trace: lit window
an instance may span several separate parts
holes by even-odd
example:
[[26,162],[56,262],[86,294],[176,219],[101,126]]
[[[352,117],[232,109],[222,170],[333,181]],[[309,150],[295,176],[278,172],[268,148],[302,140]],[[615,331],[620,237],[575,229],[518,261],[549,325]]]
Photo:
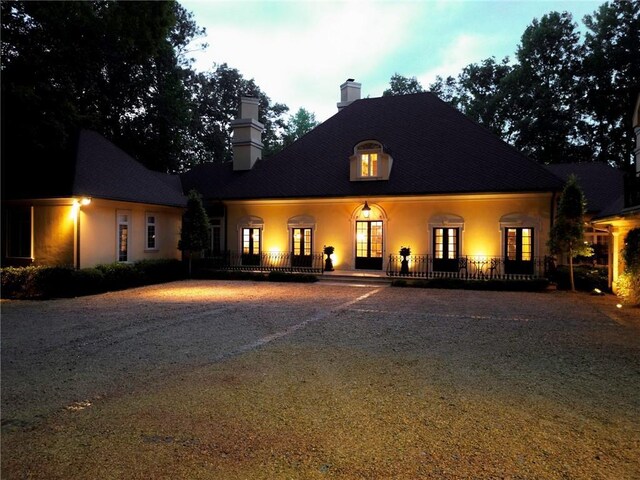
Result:
[[146,219],[146,249],[153,250],[157,249],[156,232],[156,216],[153,214],[147,214]]
[[533,258],[533,238],[534,232],[532,228],[517,228],[506,228],[505,234],[506,240],[506,259],[510,261],[525,262],[530,262]]
[[118,213],[117,217],[118,253],[118,262],[128,262],[129,229],[129,215],[124,213]]
[[379,166],[380,162],[380,158],[383,154],[383,150],[381,144],[374,142],[366,142],[356,146],[356,154],[358,163],[357,174],[359,178],[376,178],[380,177],[380,171]]

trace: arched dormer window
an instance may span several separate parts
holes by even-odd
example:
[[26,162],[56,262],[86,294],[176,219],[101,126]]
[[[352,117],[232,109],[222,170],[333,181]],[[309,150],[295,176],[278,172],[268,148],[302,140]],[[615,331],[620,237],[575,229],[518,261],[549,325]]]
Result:
[[390,172],[392,160],[390,155],[384,151],[382,144],[374,140],[367,140],[357,144],[354,148],[354,153],[350,158],[350,181],[383,180],[388,180]]

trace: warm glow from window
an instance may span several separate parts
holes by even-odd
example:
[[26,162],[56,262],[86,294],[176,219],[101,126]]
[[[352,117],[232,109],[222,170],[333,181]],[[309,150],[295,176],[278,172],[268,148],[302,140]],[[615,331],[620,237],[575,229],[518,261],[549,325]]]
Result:
[[528,228],[524,228],[522,231],[522,261],[532,261],[532,231]]
[[361,166],[360,175],[363,177],[378,177],[378,153],[362,153],[361,156]]

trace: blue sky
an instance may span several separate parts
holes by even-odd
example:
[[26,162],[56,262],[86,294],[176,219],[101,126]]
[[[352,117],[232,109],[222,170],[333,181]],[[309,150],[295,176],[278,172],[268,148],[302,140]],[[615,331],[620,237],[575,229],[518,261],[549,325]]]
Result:
[[314,1],[272,0],[259,1],[181,0],[181,4],[193,13],[197,24],[207,29],[207,50],[192,52],[197,70],[208,71],[216,64],[226,63],[239,70],[245,78],[253,78],[258,86],[275,102],[286,103],[293,113],[301,106],[314,113],[322,121],[337,112],[336,104],[339,100],[339,85],[351,77],[362,84],[362,97],[380,97],[394,73],[417,78],[425,88],[438,76],[457,75],[464,66],[494,56],[498,59],[514,56],[522,34],[531,21],[551,11],[567,11],[572,13],[579,31],[584,33],[583,16],[594,12],[604,1],[572,0],[459,0],[455,1],[401,0]]

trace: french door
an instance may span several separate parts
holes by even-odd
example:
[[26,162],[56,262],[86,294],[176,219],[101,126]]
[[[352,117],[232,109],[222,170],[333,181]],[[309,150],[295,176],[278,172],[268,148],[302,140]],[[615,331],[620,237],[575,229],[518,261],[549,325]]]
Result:
[[534,230],[530,228],[505,228],[505,273],[510,274],[534,274],[533,253]]
[[312,228],[292,228],[292,267],[312,267]]
[[361,269],[382,270],[383,262],[383,221],[356,221],[356,252],[355,269]]
[[261,243],[261,232],[260,228],[242,228],[242,265],[247,265],[256,266],[260,265]]
[[459,228],[439,228],[433,228],[433,270],[445,272],[458,272],[459,243]]

